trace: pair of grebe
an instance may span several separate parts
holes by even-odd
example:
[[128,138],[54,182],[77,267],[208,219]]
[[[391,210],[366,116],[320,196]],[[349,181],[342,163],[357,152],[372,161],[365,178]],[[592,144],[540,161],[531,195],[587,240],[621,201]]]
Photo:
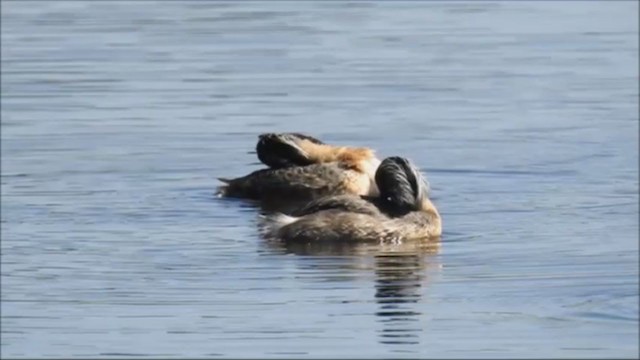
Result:
[[284,212],[266,216],[263,228],[266,236],[289,242],[351,242],[396,243],[412,240],[432,239],[440,236],[442,231],[441,218],[436,208],[429,198],[428,185],[417,168],[406,158],[394,156],[380,161],[370,148],[333,146],[306,135],[295,133],[273,134],[260,135],[256,150],[258,157],[268,168],[255,171],[245,176],[233,179],[219,179],[226,184],[219,188],[218,194],[222,196],[254,199],[266,204],[279,204],[278,209]]

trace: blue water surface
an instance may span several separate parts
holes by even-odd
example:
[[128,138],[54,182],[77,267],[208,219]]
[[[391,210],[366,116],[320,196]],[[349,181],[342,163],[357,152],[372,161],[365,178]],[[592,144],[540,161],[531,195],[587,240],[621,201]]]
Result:
[[[200,1],[2,1],[2,131],[1,354],[3,358],[65,357],[314,358],[601,358],[638,356],[638,1],[541,2],[321,1],[204,2]],[[445,225],[440,247],[293,248],[262,240],[256,228],[259,210],[246,202],[214,198],[217,177],[241,176],[260,167],[252,151],[259,132],[302,131],[331,143],[370,146],[382,157],[399,155],[411,158],[425,172]]]

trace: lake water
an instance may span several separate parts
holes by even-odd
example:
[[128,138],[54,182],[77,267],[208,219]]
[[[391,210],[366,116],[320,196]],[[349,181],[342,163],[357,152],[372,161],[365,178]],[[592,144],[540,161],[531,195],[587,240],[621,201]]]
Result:
[[[543,2],[332,2],[2,1],[2,305],[2,357],[32,357],[390,358],[638,357],[638,2]],[[302,131],[331,143],[371,146],[381,157],[399,155],[411,158],[426,174],[445,226],[439,248],[358,247],[354,248],[287,248],[261,240],[256,227],[259,211],[243,201],[214,198],[217,176],[240,176],[260,167],[253,151],[259,132]]]

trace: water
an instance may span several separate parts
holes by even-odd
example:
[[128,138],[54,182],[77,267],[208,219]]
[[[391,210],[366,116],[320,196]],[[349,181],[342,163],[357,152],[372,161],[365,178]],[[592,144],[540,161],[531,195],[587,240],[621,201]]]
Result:
[[[3,1],[2,8],[2,357],[152,357],[291,358],[638,357],[638,2],[242,2]],[[380,156],[407,156],[424,170],[445,223],[440,248],[286,248],[263,241],[255,228],[259,212],[248,203],[213,198],[217,177],[243,175],[259,167],[252,151],[259,132],[303,131],[329,142],[374,147]]]

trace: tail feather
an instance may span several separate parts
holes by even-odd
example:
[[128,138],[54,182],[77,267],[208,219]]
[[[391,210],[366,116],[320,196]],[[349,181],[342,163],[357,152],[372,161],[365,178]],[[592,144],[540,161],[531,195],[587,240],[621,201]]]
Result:
[[218,187],[216,193],[215,191],[215,196],[220,197],[224,197],[227,195],[228,189],[228,185],[223,185]]
[[233,180],[234,179],[231,179],[219,177],[220,178],[216,178],[221,182],[225,184],[218,186],[216,193],[215,191],[215,196],[220,197],[224,197],[229,195],[229,191],[230,185]]
[[260,215],[260,229],[264,236],[268,238],[276,238],[279,230],[283,227],[290,224],[296,222],[299,218],[291,216],[281,213],[276,213],[269,215]]

